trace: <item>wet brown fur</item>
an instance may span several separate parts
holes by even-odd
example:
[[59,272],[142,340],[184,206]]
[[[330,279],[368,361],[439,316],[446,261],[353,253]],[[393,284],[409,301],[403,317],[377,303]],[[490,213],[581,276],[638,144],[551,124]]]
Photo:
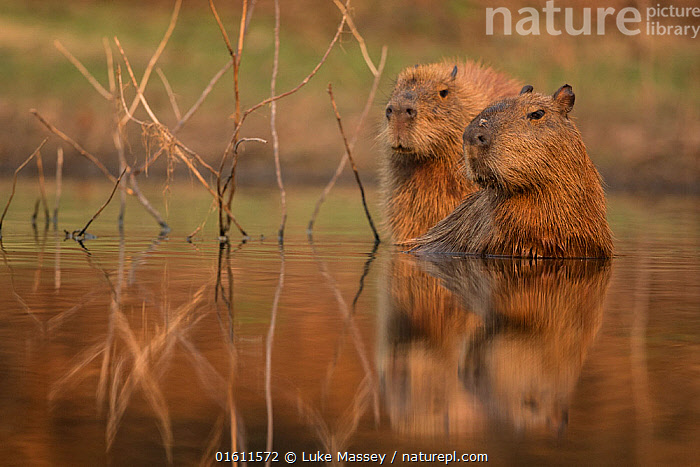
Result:
[[[394,89],[387,104],[393,110],[387,117],[380,137],[385,148],[381,163],[381,181],[383,194],[385,218],[394,240],[401,241],[420,236],[452,211],[466,195],[474,191],[477,187],[466,178],[462,153],[462,135],[464,128],[475,115],[489,103],[507,96],[516,95],[520,88],[518,83],[504,75],[470,61],[464,62],[447,61],[440,63],[421,65],[407,68],[398,75]],[[408,108],[416,112],[413,117],[406,117]],[[458,69],[453,77],[455,65]]]
[[[528,92],[493,104],[479,114],[469,125],[464,133],[464,147],[468,177],[481,188],[470,195],[450,214],[421,237],[406,243],[419,252],[463,252],[482,255],[525,257],[611,257],[613,252],[612,236],[606,220],[605,200],[600,177],[588,156],[579,131],[567,115],[574,103],[574,94],[567,84],[551,96]],[[544,111],[540,118],[533,118],[533,113]]]

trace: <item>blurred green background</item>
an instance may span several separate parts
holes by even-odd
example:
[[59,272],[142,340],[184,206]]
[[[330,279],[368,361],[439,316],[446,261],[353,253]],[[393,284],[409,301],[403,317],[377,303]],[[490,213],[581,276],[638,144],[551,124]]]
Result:
[[[477,59],[549,94],[565,82],[572,85],[577,97],[574,113],[590,153],[610,189],[679,192],[700,192],[700,38],[621,34],[609,18],[604,36],[547,35],[543,23],[541,36],[504,35],[498,21],[493,35],[486,35],[486,7],[508,7],[516,24],[522,6],[544,7],[545,1],[522,2],[508,1],[355,0],[351,3],[354,20],[376,64],[383,44],[388,47],[388,60],[375,103],[354,153],[365,182],[376,182],[377,160],[382,152],[376,136],[394,77],[403,67],[455,57]],[[119,37],[139,78],[168,25],[174,1],[92,0],[0,0],[0,174],[8,177],[48,133],[27,110],[35,108],[116,172],[117,160],[111,137],[112,108],[52,44],[57,38],[107,87],[107,72],[102,38]],[[331,176],[344,150],[325,88],[331,81],[344,125],[349,133],[356,125],[373,79],[351,34],[346,32],[318,74],[300,92],[278,103],[278,127],[284,176],[288,183],[325,183]],[[229,56],[206,0],[185,0],[174,33],[159,63],[174,90],[181,110],[186,112]],[[278,93],[296,86],[318,62],[342,17],[331,0],[281,0],[281,48]],[[243,51],[240,85],[243,109],[268,97],[273,48],[274,7],[271,0],[257,1]],[[219,160],[232,132],[233,80],[229,70],[179,137],[211,162]],[[242,185],[275,186],[271,144],[248,143],[243,150],[238,180]],[[72,148],[53,137],[42,152],[47,175],[53,170],[57,145],[66,149],[65,175],[69,177],[101,176],[96,169],[77,156]],[[145,93],[162,121],[171,126],[175,121],[163,83],[154,74]],[[575,10],[575,27],[580,25],[582,8],[621,8],[631,6],[643,11],[652,3],[609,0],[557,2]],[[270,139],[269,108],[262,108],[247,119],[240,136]],[[233,41],[237,35],[241,2],[220,0],[215,3]],[[138,126],[130,129],[129,161],[144,160],[145,151]],[[661,24],[700,25],[700,18],[666,18]],[[168,165],[164,157],[151,169],[149,177],[164,177]],[[673,1],[674,6],[697,6],[697,1]],[[187,177],[187,168],[178,165],[175,176]],[[556,24],[563,28],[564,15],[558,14]],[[25,169],[29,175],[36,170],[33,164]]]

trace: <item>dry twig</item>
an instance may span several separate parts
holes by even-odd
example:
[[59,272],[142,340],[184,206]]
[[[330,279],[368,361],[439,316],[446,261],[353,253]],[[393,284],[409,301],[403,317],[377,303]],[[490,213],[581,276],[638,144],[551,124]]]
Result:
[[[108,179],[114,183],[116,179],[100,161],[94,156],[88,152],[74,140],[51,124],[35,109],[30,109],[30,113],[32,113],[48,130],[56,135],[72,146],[79,154],[92,162]],[[133,192],[129,192],[129,194],[133,194]]]
[[56,171],[56,195],[55,199],[53,216],[52,221],[55,227],[57,225],[58,213],[62,191],[62,180],[63,158],[64,154],[63,149],[60,145],[57,150]]
[[[378,86],[385,67],[387,52],[387,47],[383,46],[380,60],[371,89],[366,102],[353,136],[349,144],[351,151],[354,147],[360,134],[360,131],[372,107]],[[307,234],[311,235],[313,230],[313,226],[320,210],[321,206],[332,189],[343,171],[348,159],[347,152],[344,152],[334,174],[325,187],[315,206],[313,213],[307,227]]]
[[175,4],[169,25],[163,37],[147,66],[141,79],[139,87],[137,89],[137,94],[129,107],[129,113],[133,115],[138,105],[139,99],[143,101],[142,96],[154,67],[163,51],[172,33],[177,21],[182,0],[177,0]]
[[364,191],[356,165],[352,157],[350,148],[342,126],[341,118],[336,105],[330,82],[328,86],[328,91],[333,109],[335,114],[338,125],[345,147],[347,156],[352,168],[361,193],[362,203],[370,226],[373,232],[376,244],[380,242],[380,238],[375,227],[367,206]]
[[[283,243],[284,231],[287,217],[286,194],[282,178],[279,149],[279,140],[277,132],[276,119],[277,101],[272,101],[270,105],[270,123],[273,142],[273,149],[275,165],[276,178],[280,193],[282,216],[281,222],[278,231],[278,242]],[[276,81],[278,72],[280,42],[279,38],[280,20],[280,15],[279,0],[275,0],[274,4],[275,9],[274,46],[274,52],[273,67],[271,81],[271,96],[275,96]]]
[[1,239],[2,226],[5,216],[8,210],[15,193],[17,177],[18,173],[37,155],[46,142],[47,142],[48,138],[45,138],[40,144],[37,148],[14,172],[11,193],[3,212],[2,216],[0,216],[0,237]]
[[55,40],[54,45],[80,72],[90,83],[106,100],[113,100],[113,95],[102,86],[86,68],[78,59],[74,56],[57,40]]
[[179,122],[182,118],[181,113],[171,86],[164,73],[159,66],[156,71],[159,76],[168,96],[170,102],[175,116]]
[[89,226],[99,215],[109,203],[117,189],[120,182],[123,176],[128,170],[124,169],[116,181],[115,185],[109,197],[106,201],[98,210],[86,224],[81,230],[72,232],[70,237],[78,239],[83,238],[86,231]]
[[[40,197],[41,202],[44,208],[45,222],[45,226],[48,226],[49,220],[50,219],[45,187],[45,180],[43,166],[43,161],[41,156],[41,152],[39,151],[36,156],[36,161],[39,179]],[[36,218],[37,217],[33,217],[33,224]],[[35,216],[36,214],[36,208],[35,210]]]
[[173,134],[177,133],[199,108],[211,91],[215,85],[223,75],[233,65],[233,60],[229,60],[212,78],[207,86],[193,105],[177,123],[173,128],[172,132]]

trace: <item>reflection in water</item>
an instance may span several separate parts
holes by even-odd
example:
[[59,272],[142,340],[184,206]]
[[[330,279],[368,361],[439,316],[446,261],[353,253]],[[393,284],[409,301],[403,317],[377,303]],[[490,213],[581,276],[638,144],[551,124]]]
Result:
[[[145,250],[130,258],[131,268],[126,272],[125,240],[122,233],[119,237],[117,271],[108,271],[95,256],[86,251],[87,264],[103,278],[110,295],[106,334],[94,345],[85,349],[75,358],[68,371],[54,383],[48,395],[49,400],[58,402],[75,391],[76,385],[90,373],[90,367],[94,360],[101,360],[96,393],[98,413],[107,410],[105,439],[107,452],[115,442],[128,409],[134,405],[134,399],[144,398],[158,425],[162,443],[168,462],[173,463],[173,413],[167,399],[163,380],[178,353],[185,356],[194,370],[204,394],[211,398],[222,410],[213,427],[202,460],[209,461],[225,436],[225,418],[230,428],[230,444],[233,449],[246,449],[244,433],[241,429],[233,392],[235,379],[236,353],[233,341],[233,328],[231,250],[227,243],[219,247],[217,274],[212,295],[212,280],[202,284],[181,304],[171,307],[168,290],[162,290],[162,297],[157,298],[137,278],[138,268],[148,262],[147,257],[155,254],[166,237],[161,235],[152,241]],[[223,375],[214,367],[193,342],[190,335],[203,316],[197,312],[204,306],[213,294],[222,334],[226,335],[225,358],[228,369]],[[71,314],[86,305],[86,300],[64,313],[49,319],[51,332],[57,332]],[[169,269],[166,262],[163,271],[163,284],[168,283]],[[135,306],[141,309],[141,319],[132,319]],[[218,302],[224,302],[225,317],[219,308]],[[155,327],[147,325],[155,317]]]
[[[653,212],[654,222],[671,212],[664,224],[644,223],[645,236],[617,221],[621,254],[613,264],[575,261],[530,263],[510,260],[436,257],[420,260],[383,244],[375,251],[363,224],[355,231],[324,235],[324,242],[309,244],[302,233],[286,238],[283,252],[275,241],[258,240],[222,246],[214,239],[190,245],[175,235],[164,237],[130,231],[126,237],[106,234],[86,243],[89,253],[60,233],[15,226],[0,244],[0,458],[22,465],[176,465],[214,465],[217,452],[273,450],[300,454],[341,450],[389,454],[400,453],[485,452],[494,464],[616,464],[693,465],[698,428],[700,321],[698,317],[698,224],[674,201]],[[567,409],[571,415],[563,437],[555,434],[565,424]],[[676,237],[658,234],[663,227]]]
[[505,422],[518,430],[563,430],[567,422],[570,395],[578,379],[586,354],[601,324],[604,298],[610,275],[610,261],[549,260],[533,262],[516,259],[486,259],[469,257],[420,259],[406,255],[396,255],[392,258],[385,289],[382,293],[384,320],[379,366],[388,411],[394,428],[402,432],[431,435],[465,433],[483,430],[490,423]]

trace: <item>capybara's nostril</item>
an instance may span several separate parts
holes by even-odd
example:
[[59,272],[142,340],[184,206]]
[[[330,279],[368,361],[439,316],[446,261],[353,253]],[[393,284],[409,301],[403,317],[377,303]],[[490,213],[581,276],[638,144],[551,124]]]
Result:
[[389,119],[390,119],[393,113],[393,108],[390,104],[389,107],[388,105],[385,112],[386,114],[386,118]]
[[483,128],[479,127],[479,125],[472,122],[465,130],[463,134],[463,141],[464,145],[469,145],[481,147],[487,147],[491,144],[488,136],[488,132]]
[[413,108],[409,107],[405,109],[407,116],[412,119],[416,117],[417,113],[417,111]]

